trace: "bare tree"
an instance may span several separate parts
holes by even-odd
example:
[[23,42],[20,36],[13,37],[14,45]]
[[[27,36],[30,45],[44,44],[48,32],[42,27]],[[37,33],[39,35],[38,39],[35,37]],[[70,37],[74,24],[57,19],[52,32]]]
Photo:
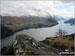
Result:
[[56,36],[63,36],[67,34],[67,32],[65,30],[59,29],[57,33],[56,31]]

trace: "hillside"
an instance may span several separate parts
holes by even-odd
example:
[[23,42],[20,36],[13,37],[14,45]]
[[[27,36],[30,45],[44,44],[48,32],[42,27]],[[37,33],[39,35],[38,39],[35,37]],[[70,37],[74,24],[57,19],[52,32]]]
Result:
[[58,24],[56,20],[54,18],[50,17],[39,17],[33,16],[35,17],[31,16],[28,17],[24,16],[20,17],[12,16],[1,16],[1,27],[2,25],[1,29],[1,33],[2,33],[1,37],[3,38],[10,35],[11,34],[15,32],[23,29],[36,28],[46,27],[50,27]]
[[[2,48],[1,50],[1,54],[4,55],[58,55],[61,53],[58,51],[63,51],[67,49],[67,50],[72,51],[74,51],[74,39],[75,41],[73,33],[72,35],[68,35],[61,37],[55,37],[53,38],[49,37],[47,38],[43,41],[38,41],[36,40],[32,37],[27,35],[21,34],[19,35],[17,35],[16,38],[15,42],[11,45],[7,47]],[[69,54],[70,54],[70,53],[69,52]],[[74,54],[74,53],[73,52],[73,54]]]
[[52,17],[57,21],[65,20],[65,18],[55,15]]
[[2,51],[1,54],[4,55],[9,55],[13,54],[14,55],[24,55],[22,56],[27,55],[53,55],[58,54],[54,51],[56,50],[56,51],[58,50],[51,48],[53,47],[50,47],[42,42],[40,41],[35,40],[33,37],[26,35],[20,34],[22,35],[17,35],[16,38],[15,42],[11,45],[7,47],[5,47],[0,51]]
[[64,23],[75,24],[75,18],[71,18],[73,19],[70,19],[64,22]]
[[42,41],[46,44],[51,45],[51,46],[60,50],[64,50],[62,51],[66,50],[70,50],[69,51],[73,50],[74,52],[74,43],[75,39],[74,38],[74,34],[70,34],[72,35],[66,35],[62,37],[49,37]]

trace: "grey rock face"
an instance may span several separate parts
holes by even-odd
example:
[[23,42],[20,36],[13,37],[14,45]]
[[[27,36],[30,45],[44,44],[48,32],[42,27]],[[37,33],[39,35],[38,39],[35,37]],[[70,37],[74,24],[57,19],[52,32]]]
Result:
[[26,35],[18,35],[16,38],[16,40],[13,45],[14,51],[16,56],[17,55],[47,55],[56,54],[56,53],[51,51],[51,48],[42,42],[38,41],[31,37]]

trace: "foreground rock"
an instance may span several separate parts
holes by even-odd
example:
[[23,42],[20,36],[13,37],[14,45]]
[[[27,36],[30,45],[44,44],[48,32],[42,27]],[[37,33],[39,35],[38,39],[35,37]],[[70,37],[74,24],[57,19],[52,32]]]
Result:
[[[73,51],[74,51],[74,43],[73,43],[74,42],[74,35],[72,34],[72,35],[67,35],[62,37],[55,37],[55,38],[51,38],[51,37],[50,38],[47,38],[44,41],[38,41],[33,38],[27,35],[23,35],[21,34],[21,35],[17,35],[16,38],[15,42],[11,45],[2,49],[1,51],[1,55],[59,55],[62,54],[64,52],[66,54],[64,51],[67,51],[68,54],[71,54],[67,56],[72,56],[75,53]],[[68,46],[68,45],[70,45]],[[65,48],[67,48],[65,49]],[[68,41],[68,42],[67,41]],[[71,47],[71,48],[70,47]],[[69,49],[70,48],[70,49]],[[71,52],[70,52],[71,51]]]
[[16,38],[16,40],[13,45],[15,55],[49,55],[53,54],[53,55],[57,53],[54,51],[58,51],[55,49],[49,47],[51,46],[48,46],[42,42],[39,42],[37,41],[33,38],[29,36],[25,35],[18,35]]

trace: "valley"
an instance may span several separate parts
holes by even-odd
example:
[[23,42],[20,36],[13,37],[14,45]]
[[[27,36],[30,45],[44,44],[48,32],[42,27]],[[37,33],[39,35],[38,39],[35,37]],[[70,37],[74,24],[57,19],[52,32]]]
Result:
[[58,22],[54,19],[51,17],[31,17],[33,16],[29,17],[17,17],[13,16],[15,17],[9,16],[1,16],[1,29],[2,35],[1,33],[1,38],[4,38],[13,34],[18,31],[25,29],[36,28],[49,27],[51,27],[58,24]]

